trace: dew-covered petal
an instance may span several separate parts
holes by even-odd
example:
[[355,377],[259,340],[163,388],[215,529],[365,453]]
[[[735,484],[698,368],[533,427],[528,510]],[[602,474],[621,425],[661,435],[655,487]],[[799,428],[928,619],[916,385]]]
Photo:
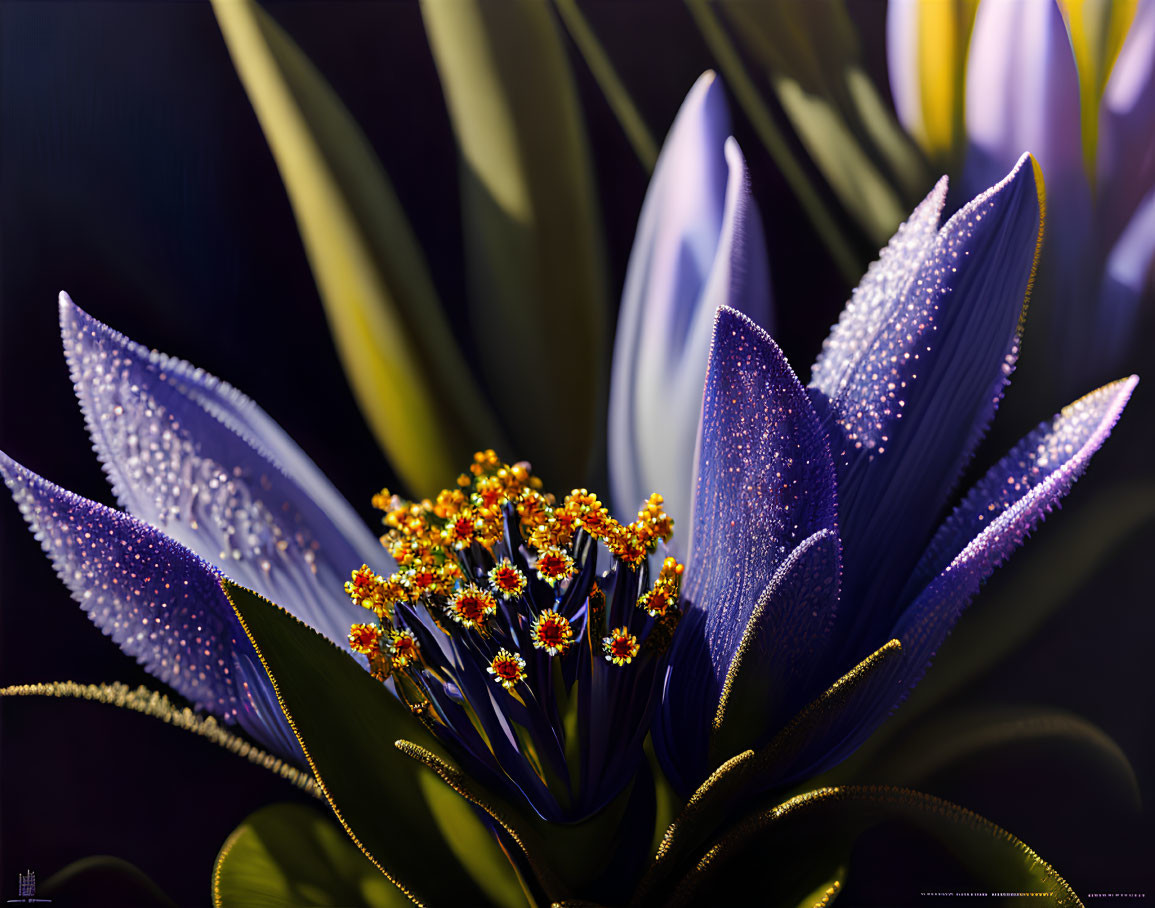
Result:
[[341,591],[350,571],[366,561],[386,573],[387,556],[351,508],[300,449],[258,406],[227,384],[182,361],[142,347],[83,312],[62,293],[60,311],[65,352],[90,435],[119,502],[127,511],[159,528],[241,584],[278,603],[334,641],[346,646],[348,627],[361,616]]
[[698,477],[693,517],[693,552],[687,567],[684,595],[694,608],[705,612],[706,640],[718,686],[722,682],[756,602],[780,566],[801,541],[822,529],[836,531],[837,517],[833,468],[824,433],[805,391],[773,339],[747,317],[725,307],[717,315],[702,410]]
[[219,572],[196,554],[140,520],[68,492],[37,475],[0,453],[0,473],[29,525],[61,579],[93,622],[127,654],[199,708],[240,726],[282,755],[297,756],[297,747],[253,649],[221,587]]
[[830,680],[817,676],[827,664],[824,657],[838,602],[840,571],[840,547],[836,533],[825,528],[802,542],[779,568],[754,609],[726,678],[713,723],[714,751],[722,760],[751,747],[758,747],[819,692],[815,687]]
[[1026,437],[977,484],[939,530],[907,588],[918,593],[896,623],[890,635],[902,641],[904,657],[890,678],[878,678],[878,693],[870,708],[877,723],[917,684],[963,609],[968,605],[991,572],[1010,555],[1067,492],[1110,433],[1139,379],[1134,377],[1109,384],[1063,409],[1051,423],[1044,423]]
[[[1064,408],[1052,421],[1042,423],[993,467],[973,488],[936,533],[912,577],[909,588],[915,593],[944,571],[958,572],[951,566],[960,559],[983,559],[982,579],[1016,546],[1025,532],[1049,510],[1050,505],[1062,497],[1085,468],[1090,457],[1102,444],[1118,419],[1139,379],[1132,377],[1102,387]],[[1015,530],[995,530],[999,520],[1015,522]]]
[[860,393],[861,372],[870,366],[870,359],[875,343],[889,322],[899,317],[924,264],[933,252],[949,182],[945,175],[898,229],[854,290],[838,321],[823,344],[822,350],[813,367],[810,385],[819,390],[838,407],[848,432],[877,443],[877,424],[883,420],[879,409],[885,399],[869,398]]
[[687,544],[693,487],[693,462],[702,393],[714,316],[721,304],[741,310],[765,326],[770,318],[770,292],[762,225],[750,192],[746,166],[736,142],[729,137],[730,123],[721,86],[711,72],[700,78],[685,100],[664,145],[642,209],[626,278],[615,346],[609,420],[609,461],[615,508],[628,517],[651,492],[661,491],[681,537]]
[[[933,531],[933,523],[995,411],[1016,358],[1024,303],[1040,240],[1041,189],[1034,162],[1025,154],[1007,178],[963,207],[938,232],[931,249],[901,291],[898,305],[877,302],[889,310],[873,331],[865,329],[865,316],[848,314],[836,327],[815,371],[815,385],[829,399],[831,443],[838,475],[839,512],[844,553],[844,598],[855,603],[856,610],[845,630],[846,659],[860,659],[876,635],[897,617],[887,609]],[[837,359],[854,362],[836,383],[829,368],[837,352]],[[851,304],[871,306],[871,296]]]

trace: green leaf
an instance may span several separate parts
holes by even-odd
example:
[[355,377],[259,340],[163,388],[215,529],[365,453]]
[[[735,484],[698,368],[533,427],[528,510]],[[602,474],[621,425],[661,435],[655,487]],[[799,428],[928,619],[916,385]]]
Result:
[[281,908],[285,906],[318,906],[340,905],[352,908],[398,908],[412,904],[352,843],[342,829],[326,816],[313,809],[295,804],[276,804],[262,808],[249,816],[226,840],[217,858],[213,874],[213,903],[216,908]]
[[495,904],[517,908],[526,904],[527,898],[520,881],[497,839],[477,821],[470,802],[445,785],[431,773],[423,773],[419,779],[424,797],[445,841],[463,865]]
[[852,731],[857,713],[856,706],[866,688],[863,684],[876,672],[885,668],[902,656],[899,640],[891,640],[848,672],[802,710],[764,746],[757,750],[748,749],[722,762],[694,793],[666,831],[652,863],[639,886],[639,897],[644,899],[654,892],[660,892],[670,877],[704,841],[716,834],[724,820],[750,798],[761,794],[793,767],[812,742]]
[[884,244],[928,187],[931,178],[919,153],[882,100],[862,66],[853,24],[841,0],[814,0],[804,3],[750,3],[743,0],[723,0],[719,5],[745,49],[763,69],[793,127],[812,159],[843,205],[877,247]]
[[658,156],[658,147],[644,119],[638,110],[592,27],[584,15],[577,0],[554,0],[554,4],[572,39],[582,55],[646,172],[652,172]]
[[[427,749],[402,740],[397,746],[407,755],[430,770],[430,775],[492,818],[522,855],[552,903],[572,901],[574,894],[587,888],[603,874],[606,866],[612,863],[621,847],[616,834],[623,823],[628,812],[635,809],[633,787],[628,787],[598,813],[577,823],[552,823],[493,792],[487,791],[463,773]],[[642,772],[633,785],[653,783],[647,774]]]
[[37,887],[37,896],[47,901],[51,900],[67,905],[91,905],[106,904],[131,905],[137,908],[175,908],[176,904],[139,868],[125,860],[107,855],[98,855],[79,859],[55,873]]
[[[551,484],[568,487],[586,479],[603,419],[607,369],[608,293],[601,225],[588,146],[566,50],[548,4],[539,0],[422,0],[421,10],[462,158],[462,197],[466,261],[474,323],[487,376],[498,398],[512,402],[513,440]],[[559,346],[568,351],[565,363],[558,362]]]
[[206,739],[243,759],[265,768],[305,791],[320,798],[319,792],[311,776],[284,760],[258,748],[245,739],[229,732],[213,717],[198,715],[190,707],[175,707],[165,695],[142,686],[132,689],[122,683],[87,684],[66,681],[16,685],[0,688],[0,697],[38,696],[87,700],[137,712],[160,720],[173,727],[190,732]]
[[[266,670],[283,711],[297,737],[316,780],[342,826],[366,857],[413,899],[423,902],[489,904],[485,895],[451,851],[423,794],[422,767],[398,751],[397,742],[407,738],[436,753],[438,747],[417,718],[348,654],[273,603],[225,579],[222,586]],[[462,815],[457,821],[468,824],[471,815]]]
[[503,438],[450,332],[422,254],[389,181],[371,147],[340,100],[288,35],[252,0],[213,0],[213,7],[231,55],[281,172],[339,353],[363,414],[398,474],[418,496],[436,493],[475,449],[504,448]]
[[1142,800],[1138,781],[1130,761],[1116,742],[1100,728],[1082,717],[1059,710],[1001,707],[952,713],[921,724],[895,741],[863,771],[863,775],[891,784],[918,785],[952,767],[961,766],[983,753],[1015,746],[1032,746],[1050,761],[1061,759],[1060,751],[1076,750],[1093,764],[1093,768],[1080,768],[1080,787],[1089,795],[1092,787],[1099,793],[1109,793],[1132,810],[1140,809]]
[[797,902],[796,908],[825,908],[834,901],[844,885],[846,876],[846,866],[838,866],[833,873],[805,896]]
[[[985,818],[941,799],[905,789],[876,786],[852,786],[819,789],[801,794],[771,808],[750,813],[704,851],[700,860],[682,879],[665,905],[691,905],[704,889],[714,893],[720,870],[729,873],[743,862],[756,868],[762,878],[774,879],[777,865],[786,858],[788,869],[796,854],[828,848],[831,837],[859,835],[881,821],[897,820],[926,832],[946,846],[979,880],[1000,890],[1039,893],[1031,902],[1061,906],[1082,905],[1077,896],[1057,872],[1024,843]],[[910,869],[899,854],[890,870],[896,874]]]
[[745,113],[758,136],[794,193],[843,278],[852,285],[860,278],[865,263],[852,242],[844,233],[838,219],[828,208],[825,201],[812,184],[805,169],[798,160],[746,69],[739,53],[707,0],[686,0],[686,4],[711,52],[717,60],[726,84]]

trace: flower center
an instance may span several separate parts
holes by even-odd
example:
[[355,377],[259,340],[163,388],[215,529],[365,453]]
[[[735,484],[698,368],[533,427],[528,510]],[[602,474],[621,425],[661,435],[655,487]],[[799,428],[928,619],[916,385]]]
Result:
[[[385,513],[383,543],[398,566],[387,579],[362,565],[344,586],[353,602],[374,612],[376,624],[353,624],[349,637],[352,649],[368,657],[370,670],[414,710],[468,768],[507,785],[545,817],[573,819],[593,811],[626,785],[643,757],[641,745],[660,691],[668,649],[680,615],[678,600],[683,566],[666,557],[653,584],[648,583],[648,559],[673,532],[660,495],[651,496],[631,524],[618,523],[596,496],[582,488],[559,500],[545,492],[526,464],[505,465],[489,450],[476,455],[468,473],[433,499],[414,504],[382,490],[373,503]],[[610,570],[597,573],[599,548],[612,555]]]

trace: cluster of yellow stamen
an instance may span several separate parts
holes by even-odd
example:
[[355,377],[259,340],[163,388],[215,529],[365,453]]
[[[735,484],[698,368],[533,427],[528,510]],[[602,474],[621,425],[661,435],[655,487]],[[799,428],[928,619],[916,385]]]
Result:
[[[349,633],[352,649],[369,656],[372,670],[381,677],[419,662],[422,657],[412,633],[395,627],[395,607],[400,603],[422,604],[443,631],[440,614],[467,631],[490,636],[489,620],[498,612],[498,600],[515,601],[528,594],[529,571],[560,592],[576,572],[574,541],[580,531],[602,544],[621,562],[634,569],[672,534],[673,524],[657,494],[650,497],[631,524],[621,524],[595,495],[583,489],[574,490],[561,501],[541,490],[541,483],[526,464],[503,464],[492,450],[476,454],[467,474],[459,476],[456,488],[444,490],[431,500],[409,503],[383,489],[372,501],[383,512],[386,531],[380,540],[399,567],[390,577],[381,577],[366,565],[354,571],[345,588],[353,602],[375,612],[379,625],[355,624]],[[566,652],[575,640],[575,629],[556,607],[537,613],[530,629],[531,645],[552,657]],[[682,566],[667,558],[654,587],[637,602],[653,617],[675,619]],[[489,665],[490,674],[509,691],[526,676],[522,655],[503,647]],[[607,660],[625,666],[639,653],[638,639],[622,626],[603,640]],[[513,520],[527,546],[522,568],[496,550],[505,538],[505,520]],[[480,574],[487,557],[492,567]],[[590,615],[595,615],[592,592]]]
[[652,589],[643,594],[638,601],[638,607],[645,609],[651,617],[664,617],[677,603],[684,566],[671,557],[666,557],[658,577]]
[[497,602],[490,593],[470,584],[458,592],[449,601],[446,611],[453,620],[467,628],[482,629],[487,618],[497,611]]
[[514,599],[523,593],[528,582],[526,576],[505,557],[496,566],[489,571],[488,578],[494,592],[506,599]]
[[510,690],[525,678],[525,660],[518,654],[503,648],[495,656],[487,670],[506,690]]
[[620,666],[630,663],[640,650],[640,645],[636,636],[630,633],[628,628],[623,626],[612,630],[610,634],[602,639],[603,647],[606,660]]
[[573,630],[569,620],[555,610],[548,610],[541,613],[537,618],[531,628],[531,638],[535,648],[544,650],[551,656],[564,652],[573,642]]

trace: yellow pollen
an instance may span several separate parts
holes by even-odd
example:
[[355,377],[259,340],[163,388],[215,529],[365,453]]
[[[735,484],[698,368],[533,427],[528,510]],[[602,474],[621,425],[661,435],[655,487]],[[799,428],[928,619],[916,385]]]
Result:
[[416,640],[410,631],[394,631],[391,635],[388,649],[394,669],[403,669],[419,657],[419,651]]
[[638,599],[637,606],[646,610],[651,617],[664,617],[670,609],[676,607],[684,567],[672,557],[666,557],[653,588]]
[[574,563],[571,557],[560,549],[555,547],[546,549],[539,555],[536,565],[538,576],[552,586],[559,581],[571,576],[574,572]]
[[506,599],[514,598],[521,595],[527,584],[527,577],[507,559],[502,559],[488,574],[492,589]]
[[510,690],[518,683],[525,679],[525,661],[520,655],[503,648],[496,655],[487,669],[488,673],[494,676],[494,680],[502,685],[506,690]]
[[640,648],[637,638],[629,632],[625,626],[612,630],[610,635],[603,638],[603,647],[606,660],[620,666],[630,663],[637,654]]
[[348,637],[351,648],[356,652],[367,656],[379,651],[379,645],[381,633],[377,625],[363,624],[353,624],[350,629]]
[[491,594],[475,586],[471,585],[463,589],[454,596],[447,605],[446,610],[453,619],[467,628],[481,628],[488,617],[496,612],[497,605],[495,600]]
[[573,630],[569,621],[555,610],[548,610],[539,615],[532,626],[531,634],[534,647],[538,649],[544,649],[550,656],[554,656],[565,651],[571,644],[573,640]]

